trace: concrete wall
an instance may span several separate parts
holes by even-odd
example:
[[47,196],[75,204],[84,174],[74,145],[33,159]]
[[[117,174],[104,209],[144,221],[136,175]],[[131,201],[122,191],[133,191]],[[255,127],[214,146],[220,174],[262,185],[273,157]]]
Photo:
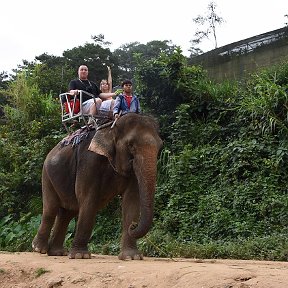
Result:
[[288,61],[288,38],[287,27],[279,29],[231,44],[222,47],[211,51],[191,59],[191,64],[198,65],[202,65],[205,70],[207,70],[209,77],[219,82],[227,79],[232,80],[240,80],[252,72],[256,72],[259,69],[272,66],[284,61]]

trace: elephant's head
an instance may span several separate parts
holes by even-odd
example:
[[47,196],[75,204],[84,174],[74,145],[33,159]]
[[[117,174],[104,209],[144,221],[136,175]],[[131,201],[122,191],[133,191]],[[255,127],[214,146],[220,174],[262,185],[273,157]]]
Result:
[[110,128],[97,131],[89,146],[89,150],[107,157],[116,171],[123,176],[127,176],[134,173],[138,181],[140,197],[140,219],[137,225],[131,223],[129,230],[130,236],[136,238],[143,237],[149,230],[153,221],[154,197],[156,184],[157,168],[157,159],[158,153],[162,145],[162,141],[159,136],[158,131],[158,125],[152,117],[131,113],[121,117],[117,122],[115,126],[111,129]]

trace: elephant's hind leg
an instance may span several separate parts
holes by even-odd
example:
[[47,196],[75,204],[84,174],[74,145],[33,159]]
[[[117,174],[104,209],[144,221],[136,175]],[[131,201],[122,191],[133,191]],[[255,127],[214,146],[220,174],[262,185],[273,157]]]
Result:
[[70,211],[63,208],[60,208],[57,215],[52,234],[49,241],[49,246],[47,254],[50,256],[65,256],[68,254],[67,250],[63,246],[68,226],[70,222],[77,214],[78,213],[74,211]]
[[57,211],[57,209],[53,209],[49,211],[45,211],[45,209],[44,209],[42,217],[40,226],[37,233],[32,242],[32,247],[35,252],[40,252],[38,253],[44,254],[48,252],[48,240],[50,236],[50,233],[54,223]]
[[93,198],[93,194],[91,193],[91,197],[86,197],[86,202],[81,207],[79,211],[79,215],[77,221],[77,226],[75,235],[73,243],[68,256],[73,259],[87,259],[91,258],[91,254],[88,249],[88,243],[92,233],[93,228],[95,221],[96,214],[98,210],[96,201]]
[[43,192],[42,190],[43,200],[43,212],[40,226],[37,233],[32,242],[32,247],[34,251],[44,254],[48,252],[48,241],[50,236],[51,230],[54,224],[56,216],[58,212],[59,206],[59,200],[57,194],[50,181],[45,169],[43,169],[42,174],[42,186]]

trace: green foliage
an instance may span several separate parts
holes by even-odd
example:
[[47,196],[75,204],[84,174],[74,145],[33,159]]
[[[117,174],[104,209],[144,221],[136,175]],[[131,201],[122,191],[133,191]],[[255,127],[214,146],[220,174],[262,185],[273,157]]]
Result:
[[[96,40],[97,44],[91,43],[85,43],[85,45],[66,50],[63,52],[63,56],[67,63],[74,71],[74,75],[73,79],[77,77],[77,70],[79,66],[84,64],[88,66],[89,70],[89,79],[93,81],[97,84],[103,79],[107,79],[107,66],[111,67],[113,79],[113,83],[118,83],[119,81],[118,74],[119,76],[118,60],[112,53],[108,48],[103,47],[100,41]],[[67,87],[69,82],[66,83]]]
[[44,269],[46,268],[38,268],[37,270],[36,268],[35,275],[36,279],[37,278],[44,274],[48,272],[49,272],[51,271]]
[[53,98],[58,99],[58,95],[67,91],[69,81],[75,77],[74,71],[71,67],[66,64],[62,63],[63,61],[58,62],[51,64],[50,63],[38,64],[33,68],[31,78],[33,79],[33,83],[37,84],[39,88],[41,94],[51,94]]
[[205,74],[199,66],[187,67],[185,58],[181,53],[181,49],[176,49],[173,54],[169,55],[161,54],[158,59],[153,58],[144,62],[139,58],[138,60],[139,64],[135,76],[137,83],[137,92],[140,96],[141,103],[143,110],[157,116],[160,120],[161,130],[165,139],[170,133],[166,128],[171,126],[174,120],[174,116],[173,114],[178,105],[189,102],[191,98],[191,94],[200,94],[197,88],[200,82],[206,80]]
[[[174,244],[179,242],[179,249],[191,256],[190,249],[195,252],[196,257],[201,257],[200,250],[210,247],[214,254],[205,251],[205,257],[223,257],[269,259],[287,260],[288,206],[287,175],[287,123],[287,63],[277,69],[267,70],[252,76],[245,87],[239,88],[236,83],[213,84],[206,81],[206,86],[198,85],[199,98],[196,93],[191,94],[190,101],[179,105],[175,111],[175,118],[166,141],[166,146],[161,153],[158,165],[159,172],[155,206],[156,229],[160,236],[155,240],[157,244],[162,243],[161,247],[166,247],[167,256],[176,253],[177,248],[171,252],[168,247],[178,247]],[[146,253],[154,253],[149,245]],[[230,243],[226,251],[223,243]],[[278,234],[281,241],[275,241]],[[164,237],[158,231],[163,231]],[[246,249],[241,251],[241,246]]]
[[158,58],[161,54],[171,55],[176,47],[169,41],[165,40],[163,41],[151,41],[146,44],[141,44],[138,42],[134,42],[125,44],[120,47],[113,52],[113,56],[119,60],[119,66],[121,71],[120,74],[120,79],[133,79],[135,75],[136,67],[138,70],[138,63],[140,58],[142,62],[148,60],[154,59]]
[[5,72],[4,71],[0,73],[0,89],[7,89],[8,86],[10,81],[7,79],[9,79],[9,75]]
[[27,62],[26,60],[17,74],[17,77],[23,73],[26,75],[26,80],[33,85],[36,85],[39,90],[40,94],[51,94],[55,98],[57,98],[59,94],[67,91],[69,81],[74,77],[74,69],[72,69],[68,62],[64,57],[52,56],[45,53],[41,55],[36,57],[37,63],[33,62]]
[[186,89],[191,93],[184,104],[180,104],[176,109],[174,113],[174,120],[170,128],[169,134],[167,138],[171,151],[181,151],[185,145],[189,144],[195,147],[224,141],[225,142],[234,137],[235,133],[239,133],[238,123],[235,121],[237,110],[238,90],[238,85],[225,83],[219,84],[214,84],[208,81],[203,82],[201,80],[198,85],[194,84],[197,88]]
[[[288,114],[287,110],[288,106],[288,97],[287,93],[288,85],[287,75],[288,73],[287,64],[282,64],[279,68],[279,72],[273,70],[264,70],[258,74],[252,75],[247,84],[246,94],[243,98],[240,104],[240,111],[245,117],[249,117],[251,120],[251,128],[260,129],[264,133],[275,133],[284,134],[281,136],[287,135],[288,125]],[[286,80],[284,75],[286,72]]]
[[[186,145],[180,155],[170,157],[176,158],[168,161],[175,165],[166,166],[168,178],[158,186],[157,195],[157,200],[165,210],[161,213],[164,229],[180,239],[199,241],[208,241],[220,239],[230,239],[265,235],[275,231],[281,232],[283,227],[287,226],[288,197],[286,186],[287,176],[282,174],[285,172],[286,153],[278,154],[284,148],[275,147],[274,141],[262,143],[247,140],[231,142],[228,146],[216,145],[196,148]],[[167,195],[168,190],[171,194]]]
[[199,259],[213,259],[217,258],[222,259],[240,259],[253,260],[288,261],[288,253],[287,234],[277,234],[266,237],[259,237],[243,239],[238,239],[231,241],[213,241],[202,244],[193,241],[191,242],[181,242],[163,233],[163,229],[159,228],[154,228],[149,235],[139,241],[139,245],[144,254],[149,256],[158,257],[174,258],[175,257],[190,258]]
[[4,216],[0,221],[0,249],[14,252],[17,251],[31,251],[32,247],[31,246],[32,240],[34,237],[40,224],[41,219],[40,215],[31,217],[32,213],[27,213],[29,214],[24,215],[18,220],[14,220],[12,215]]
[[13,213],[28,212],[29,203],[28,200],[34,195],[40,195],[41,187],[41,172],[44,159],[49,150],[62,138],[63,132],[57,130],[53,127],[60,127],[60,112],[59,103],[50,94],[46,95],[41,94],[37,86],[33,84],[31,79],[23,74],[19,74],[16,81],[13,82],[8,91],[8,104],[4,106],[5,118],[5,125],[0,125],[0,157],[1,161],[0,170],[0,199],[3,204],[0,208],[0,217]]
[[[193,149],[188,144],[179,156],[174,155],[165,149],[160,158],[161,164],[159,172],[155,212],[156,232],[151,231],[157,246],[165,247],[166,254],[155,252],[155,248],[144,245],[145,250],[149,255],[166,256],[172,255],[185,257],[210,258],[229,258],[283,260],[287,260],[287,247],[288,225],[287,218],[288,204],[287,175],[285,166],[287,154],[282,152],[284,147],[275,147],[275,143],[267,141],[260,143],[249,141],[244,142],[236,141],[227,146],[216,145]],[[208,246],[213,247],[213,254],[205,250]],[[275,241],[277,235],[281,236],[279,241]]]

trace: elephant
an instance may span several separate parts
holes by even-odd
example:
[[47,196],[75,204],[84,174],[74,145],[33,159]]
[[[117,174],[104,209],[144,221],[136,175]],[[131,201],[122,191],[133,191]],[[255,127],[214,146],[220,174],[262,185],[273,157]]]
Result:
[[[137,249],[137,240],[147,234],[152,225],[154,212],[154,197],[156,186],[158,154],[163,144],[159,134],[159,127],[157,121],[152,116],[141,114],[129,113],[120,117],[114,124],[102,129],[95,129],[88,132],[86,137],[76,146],[69,145],[61,146],[61,141],[48,153],[43,164],[42,175],[42,193],[43,209],[41,222],[36,235],[32,242],[33,251],[52,256],[68,256],[74,259],[91,259],[91,253],[88,249],[88,245],[96,220],[97,213],[107,205],[117,195],[121,196],[122,219],[122,229],[119,259],[143,259],[143,253]],[[69,223],[73,218],[77,218],[75,233],[69,252],[63,247]]]

